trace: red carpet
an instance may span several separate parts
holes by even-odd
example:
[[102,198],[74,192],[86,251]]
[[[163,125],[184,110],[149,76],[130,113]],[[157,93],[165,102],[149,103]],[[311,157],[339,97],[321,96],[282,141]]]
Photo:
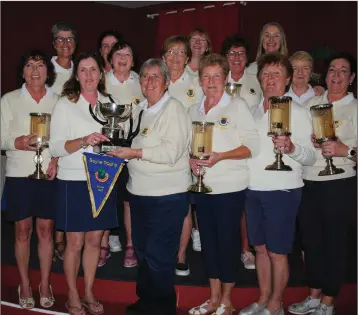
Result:
[[[97,298],[104,303],[105,309],[107,315],[119,315],[124,314],[124,307],[136,300],[135,289],[135,283],[131,282],[114,281],[106,280],[96,280],[94,290]],[[178,314],[181,315],[187,314],[188,309],[199,304],[208,298],[209,294],[209,287],[177,286],[178,304]],[[2,280],[1,281],[1,300],[13,303],[18,303],[17,291],[16,289],[19,282],[19,276],[16,267],[13,266],[1,265]],[[345,284],[342,288],[340,295],[335,303],[336,309],[336,315],[357,315],[357,284]],[[56,300],[56,305],[50,310],[60,312],[66,312],[64,305],[66,300],[67,286],[64,275],[54,273],[51,280],[54,293]],[[258,295],[258,288],[234,288],[233,293],[233,304],[238,311],[243,307],[255,301]],[[285,292],[284,301],[285,306],[305,298],[308,289],[301,287],[290,287]],[[30,270],[30,278],[36,303],[36,307],[40,308],[39,304],[38,287],[40,280],[40,274],[39,270]],[[12,315],[39,314],[39,313],[1,306],[1,315]],[[79,278],[78,283],[80,288],[83,289],[83,278]]]

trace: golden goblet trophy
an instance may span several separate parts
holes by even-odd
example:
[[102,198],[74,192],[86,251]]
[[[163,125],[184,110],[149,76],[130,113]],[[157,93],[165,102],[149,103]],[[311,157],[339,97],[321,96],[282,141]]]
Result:
[[43,163],[43,158],[41,154],[44,148],[48,148],[49,144],[50,130],[50,125],[51,115],[47,113],[30,113],[31,120],[30,127],[30,132],[36,134],[36,141],[30,145],[37,148],[37,150],[33,160],[36,166],[35,172],[27,177],[33,179],[48,179],[48,177],[42,170],[41,164]]
[[[310,107],[312,118],[313,130],[317,143],[321,144],[322,143],[328,141],[336,141],[337,139],[335,134],[332,104],[321,104]],[[326,165],[325,169],[319,172],[318,176],[324,176],[340,174],[346,172],[342,169],[336,167],[333,163],[332,157],[325,157],[326,161]]]
[[[210,158],[202,155],[203,153],[212,152],[213,129],[215,124],[210,122],[204,122],[194,121],[192,124],[192,137],[191,158],[195,159],[206,160]],[[205,172],[205,168],[203,166],[199,166],[197,181],[196,183],[188,187],[188,191],[192,192],[201,193],[209,193],[213,190],[208,186],[204,184],[203,180]]]
[[[274,96],[269,98],[269,129],[268,136],[274,137],[275,136],[291,136],[290,126],[291,104],[292,98],[285,96],[277,97],[279,96]],[[285,171],[292,171],[292,167],[285,165],[282,159],[282,152],[278,149],[274,148],[275,156],[275,160],[273,164],[267,166],[264,170]]]
[[240,96],[241,89],[242,85],[238,83],[227,83],[225,86],[225,90],[229,95],[233,97],[237,97]]

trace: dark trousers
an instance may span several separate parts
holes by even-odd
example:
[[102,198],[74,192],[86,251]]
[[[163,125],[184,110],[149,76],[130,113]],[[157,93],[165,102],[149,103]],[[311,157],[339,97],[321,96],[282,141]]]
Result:
[[244,208],[245,198],[245,191],[220,194],[199,194],[195,195],[196,209],[202,247],[202,255],[205,268],[209,279],[218,279],[224,283],[234,283],[237,275],[238,260],[238,256],[241,251],[240,240],[240,219]]
[[179,246],[181,233],[184,219],[188,212],[189,198],[188,193],[181,193],[171,195],[156,197],[130,195],[132,235],[133,243],[139,262],[136,291],[137,295],[144,304],[147,305],[148,313],[168,315],[175,314],[176,308],[176,296],[174,286],[176,256]]
[[303,246],[308,287],[322,290],[323,294],[334,297],[338,295],[341,284],[344,278],[344,272],[346,264],[347,245],[347,232],[352,211],[357,211],[357,181],[356,177],[346,179],[334,180],[321,182],[311,181],[305,181],[301,205],[299,213],[299,223]]

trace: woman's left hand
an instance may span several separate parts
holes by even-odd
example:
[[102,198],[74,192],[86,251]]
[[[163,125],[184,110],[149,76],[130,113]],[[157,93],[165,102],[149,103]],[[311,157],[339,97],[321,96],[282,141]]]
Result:
[[46,173],[47,173],[48,176],[48,180],[52,180],[56,177],[57,173],[58,158],[53,158],[49,164],[48,168]]
[[199,165],[207,167],[211,167],[215,165],[215,164],[221,160],[221,156],[220,153],[214,152],[206,152],[208,153],[204,153],[201,155],[205,157],[209,157],[209,159],[207,160],[197,160],[197,165]]
[[313,86],[314,93],[315,91],[315,96],[320,96],[324,94],[325,90],[322,86],[315,86],[314,88]]
[[129,160],[137,157],[137,150],[127,147],[123,147],[107,153],[109,155]]
[[287,154],[292,153],[295,151],[295,147],[291,140],[292,139],[288,136],[276,136],[272,138],[272,140],[274,144],[275,149],[279,150],[283,153]]
[[348,146],[339,140],[335,141],[331,141],[323,142],[321,145],[322,151],[322,155],[325,157],[346,157],[348,153]]

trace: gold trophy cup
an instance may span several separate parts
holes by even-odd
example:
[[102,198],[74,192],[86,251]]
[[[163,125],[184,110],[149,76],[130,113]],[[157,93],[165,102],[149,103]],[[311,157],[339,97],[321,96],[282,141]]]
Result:
[[50,132],[50,125],[51,115],[47,113],[30,113],[31,120],[30,125],[30,133],[36,133],[36,141],[30,145],[37,148],[36,154],[33,159],[36,166],[35,172],[27,177],[33,179],[47,179],[48,177],[42,170],[43,157],[41,155],[43,148],[48,148],[49,144]]
[[[202,153],[212,152],[213,129],[215,124],[210,122],[204,122],[194,121],[192,124],[192,137],[191,158],[195,159],[206,160],[209,158],[207,157],[203,157]],[[192,192],[203,193],[209,193],[213,190],[208,186],[204,184],[203,179],[205,173],[205,169],[203,166],[199,166],[199,173],[196,183],[188,187],[188,191]]]
[[241,89],[242,85],[238,83],[227,83],[225,86],[225,90],[229,95],[233,97],[237,97],[240,96]]
[[[284,96],[278,97],[274,96],[269,98],[269,129],[268,136],[274,137],[275,136],[291,136],[290,126],[291,106],[292,97]],[[273,164],[267,166],[264,170],[285,171],[292,171],[292,167],[285,165],[282,159],[282,152],[278,149],[274,149],[275,155],[275,160]]]
[[[336,141],[337,139],[335,134],[333,114],[332,110],[333,106],[332,104],[322,104],[320,105],[316,105],[311,107],[310,109],[312,117],[313,129],[314,134],[316,138],[316,142],[320,144],[327,141]],[[342,169],[336,167],[333,163],[332,157],[325,157],[326,161],[326,165],[325,169],[319,172],[318,176],[325,176],[339,174],[346,172]]]

